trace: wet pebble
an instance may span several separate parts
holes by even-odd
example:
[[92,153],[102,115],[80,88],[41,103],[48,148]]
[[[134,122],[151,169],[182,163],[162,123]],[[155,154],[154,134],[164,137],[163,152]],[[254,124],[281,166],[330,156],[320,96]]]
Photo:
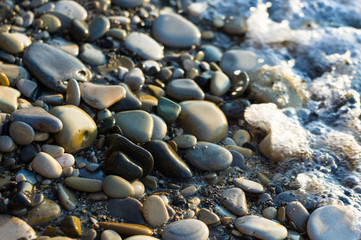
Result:
[[153,131],[152,135],[151,140],[161,140],[166,136],[167,130],[167,126],[164,120],[160,117],[154,114],[151,114],[151,115],[153,119]]
[[21,93],[17,90],[13,88],[4,86],[0,86],[0,110],[1,112],[10,113],[14,112],[18,107],[18,102],[17,100]]
[[128,8],[133,8],[141,6],[141,5],[147,1],[144,0],[112,0],[112,3],[121,7]]
[[59,37],[54,37],[46,41],[46,43],[59,49],[60,49],[73,56],[77,56],[79,53],[79,47],[76,43],[68,41],[63,38]]
[[85,20],[86,19],[88,14],[87,13],[86,9],[83,6],[76,2],[71,0],[60,0],[62,1],[57,1],[55,4],[55,11],[62,13],[70,17],[71,18],[77,18],[83,20]]
[[262,214],[265,218],[269,219],[273,219],[277,217],[277,213],[278,213],[276,208],[272,207],[269,207],[265,208],[262,212]]
[[68,83],[66,91],[66,96],[65,103],[68,104],[76,106],[79,106],[81,99],[81,93],[79,84],[76,80],[72,79]]
[[73,237],[80,237],[82,233],[82,229],[81,222],[79,218],[75,216],[67,216],[61,221],[60,226],[60,227],[64,233],[68,236]]
[[143,235],[138,235],[130,237],[129,237],[124,240],[159,240],[159,239],[154,237]]
[[164,97],[160,97],[158,100],[157,111],[157,115],[163,118],[167,123],[171,123],[175,121],[178,117],[181,111],[181,106],[177,103],[169,99]]
[[87,40],[89,36],[89,29],[87,25],[84,21],[74,18],[76,19],[71,20],[71,21],[69,24],[69,32],[73,40],[80,42]]
[[125,198],[133,195],[134,193],[134,189],[132,185],[126,180],[118,176],[114,175],[110,175],[106,177],[105,178],[103,182],[103,190],[106,195],[113,198]]
[[106,230],[102,232],[100,239],[103,240],[120,240],[122,239],[119,234],[112,230]]
[[152,38],[146,34],[138,32],[131,32],[127,37],[124,43],[126,47],[127,48],[131,51],[135,53],[145,59],[158,60],[162,59],[163,57],[163,48]]
[[220,66],[225,73],[229,76],[233,76],[235,71],[239,70],[248,72],[249,71],[253,70],[256,66],[257,62],[257,55],[254,53],[250,51],[242,50],[228,50],[228,51],[224,53],[220,62]]
[[113,230],[119,234],[122,235],[130,236],[135,235],[144,235],[151,236],[153,233],[153,231],[149,228],[145,226],[137,224],[124,223],[104,222],[100,222],[99,224],[101,228],[105,229],[109,229]]
[[233,16],[228,19],[224,25],[223,29],[224,31],[225,32],[232,35],[241,35],[246,33],[247,31],[247,20],[245,17],[241,16]]
[[184,149],[190,148],[196,145],[197,141],[197,139],[194,135],[188,134],[183,134],[185,135],[181,135],[174,138],[173,141],[175,141],[177,145],[177,147]]
[[206,224],[201,221],[194,219],[185,219],[187,220],[182,220],[170,224],[165,227],[162,233],[162,239],[167,240],[180,240],[184,239],[191,240],[204,240],[208,239],[209,234],[209,230]]
[[201,208],[198,214],[198,219],[208,225],[212,225],[216,224],[220,222],[220,219],[216,214],[205,208]]
[[212,76],[210,83],[210,93],[216,96],[223,96],[231,87],[231,82],[227,75],[226,76],[223,72],[217,71],[215,71]]
[[310,215],[307,210],[300,202],[296,201],[295,201],[287,204],[286,208],[286,212],[288,219],[290,219],[296,226],[300,231],[305,232],[307,229],[307,222],[309,218]]
[[36,89],[38,88],[38,84],[34,81],[33,81],[26,79],[20,79],[20,80],[16,82],[17,89],[22,93],[22,95],[26,96],[27,97],[33,97],[34,94]]
[[11,33],[1,33],[0,36],[0,49],[4,50],[4,51],[12,54],[16,54],[22,52],[24,49],[24,45],[22,41],[15,35]]
[[89,27],[89,36],[87,40],[90,41],[94,41],[100,38],[109,30],[110,26],[110,22],[107,17],[103,16],[100,16],[95,18],[90,22]]
[[61,27],[61,21],[56,16],[49,14],[45,14],[41,16],[41,20],[43,20],[43,23],[49,33],[54,33],[58,31]]
[[139,90],[141,88],[145,81],[144,75],[141,69],[136,67],[134,68],[133,68],[125,75],[124,79],[124,83],[126,83],[130,88],[133,91]]

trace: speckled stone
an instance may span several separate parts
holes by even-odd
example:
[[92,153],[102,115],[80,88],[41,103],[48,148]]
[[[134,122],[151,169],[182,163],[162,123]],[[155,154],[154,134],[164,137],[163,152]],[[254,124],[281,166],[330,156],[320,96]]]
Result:
[[149,224],[154,227],[159,227],[166,223],[168,221],[169,217],[167,209],[165,204],[161,197],[160,197],[156,195],[152,195],[148,197],[147,197],[143,204],[143,215],[148,224]]
[[150,114],[142,110],[132,110],[130,111],[126,111],[120,112],[115,115],[116,124],[121,128],[125,136],[131,140],[137,143],[144,143],[150,140],[153,132],[153,119]]
[[84,83],[80,84],[81,95],[83,100],[88,104],[93,107],[99,109],[103,109],[107,108],[116,102],[120,100],[125,97],[126,93],[125,89],[122,87],[118,85],[104,85],[89,83]]
[[220,62],[220,66],[225,73],[229,76],[233,76],[234,75],[234,71],[238,70],[245,71],[247,72],[252,70],[256,67],[257,61],[257,55],[254,53],[250,51],[242,50],[228,50],[228,51],[224,53],[222,58]]
[[52,201],[48,199],[44,199],[44,201],[39,205],[33,208],[31,208],[25,216],[25,219],[26,217],[28,223],[33,226],[43,224],[53,220],[57,218],[61,213],[61,209],[59,205],[53,201]]
[[204,93],[203,91],[194,80],[190,79],[176,79],[171,81],[167,84],[166,91],[167,95],[170,97],[179,101],[190,100],[200,100],[204,99]]
[[35,239],[37,236],[36,232],[35,232],[31,226],[30,226],[24,221],[16,217],[8,215],[2,214],[0,214],[0,226],[1,238],[2,240],[19,239],[23,238],[26,239]]
[[132,185],[126,180],[118,176],[114,175],[110,175],[106,177],[105,178],[103,182],[103,190],[106,195],[113,198],[124,198],[132,196],[134,193],[134,189]]
[[198,44],[200,40],[201,34],[198,28],[191,22],[180,15],[175,13],[167,13],[159,16],[153,23],[152,32],[156,39],[161,42],[168,47],[183,48],[187,48]]
[[182,110],[179,119],[179,124],[187,133],[192,134],[200,141],[215,142],[219,141],[225,138],[227,134],[228,128],[228,123],[226,118],[223,113],[214,103],[207,101],[185,101],[180,103]]
[[152,38],[148,35],[143,33],[137,32],[131,32],[127,37],[124,43],[126,47],[127,48],[131,51],[135,53],[145,59],[152,60],[159,60],[163,58],[163,48]]
[[9,129],[9,134],[15,143],[21,145],[26,145],[31,143],[34,139],[35,133],[32,127],[29,125],[23,122],[19,121],[14,121],[16,122],[11,123]]
[[186,151],[185,157],[189,163],[198,169],[206,171],[216,171],[223,170],[230,166],[232,162],[232,154],[226,149],[221,146],[212,143],[206,142],[198,142],[195,147]]
[[28,48],[23,57],[24,64],[27,69],[43,84],[47,87],[54,90],[58,91],[65,92],[67,83],[70,79],[74,79],[81,82],[87,81],[90,77],[90,72],[79,59],[56,48],[47,44],[41,43],[34,43]]
[[102,181],[94,179],[85,178],[79,177],[67,177],[64,182],[66,185],[67,186],[76,190],[86,192],[98,192],[102,190]]
[[13,88],[4,86],[0,86],[0,110],[1,112],[10,113],[14,112],[17,108],[18,106],[18,102],[17,100],[19,96],[20,98],[21,93],[17,90]]
[[83,20],[85,20],[87,17],[87,12],[85,8],[83,6],[76,2],[71,0],[60,0],[62,1],[57,1],[55,4],[55,11],[62,13],[70,17],[71,18],[77,18]]
[[234,225],[239,231],[243,233],[251,236],[256,237],[262,240],[283,240],[287,235],[287,229],[283,226],[277,223],[262,217],[250,215],[248,216],[241,217],[236,220]]
[[162,233],[162,239],[165,240],[185,240],[183,239],[192,240],[207,240],[209,235],[209,230],[206,224],[201,221],[194,219],[187,219],[185,220],[181,220],[170,224],[165,227],[163,232]]
[[332,240],[343,239],[356,240],[360,238],[359,233],[355,232],[359,229],[354,229],[353,224],[357,221],[356,216],[352,213],[347,211],[346,207],[336,206],[324,206],[315,210],[310,216],[307,223],[307,233],[311,240]]
[[262,185],[254,181],[249,180],[242,177],[240,178],[235,178],[233,181],[233,182],[236,186],[241,188],[243,190],[247,192],[254,193],[260,193],[264,192],[264,189]]
[[62,121],[63,125],[63,129],[58,133],[53,136],[58,145],[62,146],[68,152],[72,153],[84,148],[91,146],[94,142],[97,136],[97,127],[93,119],[86,113],[81,109],[75,106],[71,105],[66,105],[62,106],[58,106],[51,109],[50,113],[58,118]]
[[59,118],[55,117],[44,110],[43,108],[39,107],[28,107],[30,108],[26,108],[20,109],[12,113],[10,117],[10,121],[15,122],[15,121],[19,121],[24,122],[28,124],[35,130],[46,132],[54,133],[59,132],[63,128],[63,124]]

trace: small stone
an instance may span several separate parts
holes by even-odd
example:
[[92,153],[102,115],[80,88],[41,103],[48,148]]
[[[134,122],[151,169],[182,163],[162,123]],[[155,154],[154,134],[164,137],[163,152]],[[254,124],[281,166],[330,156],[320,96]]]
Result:
[[36,82],[29,80],[25,79],[21,79],[16,82],[17,89],[25,96],[31,98],[29,97],[33,97],[34,94],[36,89],[38,88],[38,84]]
[[163,48],[152,38],[146,34],[138,32],[131,32],[127,37],[124,43],[126,47],[126,48],[142,57],[142,58],[150,60],[159,60],[163,58]]
[[82,45],[80,49],[81,52],[79,56],[82,61],[90,65],[95,66],[102,65],[106,63],[106,57],[100,48],[88,43],[86,43]]
[[222,69],[224,73],[231,77],[233,76],[235,71],[239,70],[248,72],[253,70],[256,67],[257,63],[257,55],[254,53],[250,51],[242,50],[228,50],[228,51],[224,53],[222,58],[220,62],[220,66]]
[[78,177],[67,177],[64,182],[67,186],[76,190],[86,192],[98,192],[102,190],[102,188],[103,182],[99,180],[86,178]]
[[132,223],[144,225],[145,224],[145,220],[142,213],[143,205],[141,202],[134,198],[130,197],[123,199],[112,199],[108,201],[107,202],[107,209],[108,209],[111,216],[114,217],[121,219],[128,223]]
[[201,46],[201,50],[204,54],[204,56],[203,60],[209,63],[212,62],[218,62],[221,60],[223,53],[221,49],[213,45],[210,45],[206,44]]
[[286,209],[287,216],[296,226],[300,231],[305,232],[307,229],[307,222],[308,220],[310,215],[305,207],[299,202],[295,201],[287,204]]
[[231,82],[227,75],[226,76],[223,72],[217,71],[215,71],[212,76],[210,84],[210,93],[216,96],[223,96],[231,87]]
[[170,81],[167,85],[166,92],[170,97],[175,99],[179,101],[190,100],[200,100],[204,99],[204,94],[203,90],[199,87],[195,81],[191,79],[177,79]]
[[154,237],[143,235],[138,235],[130,237],[129,237],[124,240],[159,240],[159,239]]
[[0,85],[3,86],[9,86],[10,84],[10,82],[6,75],[4,73],[0,72]]
[[66,216],[62,221],[61,220],[60,227],[64,233],[68,236],[73,237],[80,237],[82,233],[82,230],[81,223],[80,219],[75,216]]
[[126,30],[122,29],[115,28],[111,28],[111,29],[107,31],[106,35],[109,36],[113,37],[115,39],[120,41],[124,41],[127,37],[127,33]]
[[239,188],[231,188],[224,191],[223,192],[223,196],[221,200],[221,203],[230,211],[238,216],[240,216],[247,215],[248,211],[245,193]]
[[186,134],[178,136],[173,139],[176,143],[179,148],[185,149],[193,147],[197,144],[197,138],[193,135],[189,134]]
[[225,24],[223,29],[224,31],[225,32],[232,35],[242,35],[246,33],[247,31],[247,20],[245,17],[239,16],[232,16]]
[[122,239],[119,234],[112,230],[106,230],[102,232],[101,236],[101,240],[120,240]]
[[[68,153],[63,153],[63,154],[57,157],[56,158],[56,159],[62,167],[62,168],[71,167],[74,165],[75,161],[75,159],[73,155]],[[59,147],[63,149],[58,150],[61,151],[65,150],[61,147]]]
[[34,139],[35,133],[32,127],[29,125],[23,122],[19,121],[14,121],[16,122],[11,123],[9,129],[9,133],[11,137],[16,144],[22,145],[26,145],[31,143]]
[[262,185],[254,181],[249,180],[241,177],[242,178],[235,178],[233,181],[234,184],[238,187],[247,192],[254,193],[263,193],[264,191],[264,189]]
[[171,123],[175,121],[178,117],[181,111],[181,106],[177,103],[169,99],[164,97],[161,97],[158,99],[157,114],[158,115],[164,119],[167,123]]
[[71,0],[60,0],[62,1],[57,1],[55,4],[55,11],[62,13],[68,16],[73,19],[73,18],[77,18],[83,20],[85,20],[87,17],[87,12],[85,8],[83,6],[76,2]]
[[39,152],[33,160],[32,163],[32,168],[39,174],[44,177],[53,179],[54,178],[58,178],[61,176],[62,172],[62,168],[58,161],[57,161],[50,155],[44,152]]
[[228,128],[228,122],[222,111],[213,103],[206,101],[185,101],[180,103],[182,110],[179,119],[179,123],[182,128],[188,133],[193,134],[199,141],[215,142],[219,141],[225,138],[227,134]]
[[136,67],[134,68],[132,68],[126,75],[124,79],[124,83],[126,83],[130,88],[133,91],[139,90],[141,88],[145,81],[144,75],[141,69]]
[[13,54],[16,54],[22,52],[24,49],[24,45],[20,38],[15,35],[11,33],[6,33],[4,32],[0,34],[0,48],[6,52]]
[[[198,44],[200,40],[201,34],[198,28],[191,22],[186,19],[180,15],[175,13],[167,13],[159,16],[153,23],[152,33],[157,40],[161,42],[168,47],[181,48],[187,48]],[[180,28],[183,31],[179,31]]]
[[59,37],[54,37],[46,41],[46,43],[59,49],[73,56],[77,56],[79,53],[79,47],[76,43],[68,41],[63,38]]
[[100,222],[99,224],[101,228],[105,229],[109,229],[113,230],[119,234],[122,235],[130,236],[135,235],[145,235],[149,236],[153,235],[153,231],[149,228],[145,226],[137,224],[124,223],[104,222]]
[[184,220],[181,220],[170,224],[165,227],[162,233],[162,239],[167,240],[181,240],[185,239],[190,240],[207,240],[209,235],[209,230],[206,224],[201,221],[194,219],[188,219]]
[[133,195],[134,193],[134,189],[132,185],[126,180],[118,176],[114,175],[109,175],[104,179],[103,184],[103,190],[106,195],[113,198],[125,198]]
[[186,198],[191,196],[197,192],[198,190],[196,186],[190,186],[185,188],[180,192],[181,195]]
[[19,96],[20,98],[21,93],[17,90],[13,88],[4,86],[0,86],[0,110],[1,112],[10,113],[14,112],[17,108],[18,106],[18,102],[17,100]]
[[147,197],[143,204],[143,215],[147,222],[149,224],[154,227],[159,227],[166,223],[168,221],[169,217],[167,209],[165,204],[162,199],[158,196],[157,195],[154,195]]
[[216,214],[205,208],[201,208],[198,214],[198,219],[207,224],[208,225],[214,225],[220,222],[220,219]]
[[9,136],[3,135],[4,136],[0,136],[0,152],[11,152],[15,149],[15,145],[13,141]]
[[232,162],[232,154],[226,149],[218,145],[212,143],[206,142],[198,142],[195,147],[186,151],[185,157],[192,165],[198,169],[206,171],[216,171],[223,170],[229,167]]
[[54,33],[58,31],[61,27],[61,21],[56,16],[49,14],[44,14],[46,15],[42,15],[41,18],[43,21],[44,26],[46,27],[48,32],[50,33]]
[[94,41],[100,38],[109,30],[110,26],[110,22],[107,17],[103,16],[98,16],[100,17],[96,17],[90,22],[89,27],[89,36],[87,40],[90,41]]
[[83,21],[79,19],[75,18],[76,19],[71,20],[69,28],[69,32],[73,40],[80,42],[82,42],[88,39],[89,35],[89,30],[87,24]]
[[234,133],[232,138],[236,144],[236,145],[241,146],[245,143],[250,141],[250,135],[246,130],[240,129],[242,130],[239,130]]
[[103,109],[107,108],[116,102],[120,100],[125,97],[126,93],[125,89],[123,87],[116,85],[104,85],[89,83],[84,83],[80,84],[81,95],[83,100],[88,104],[93,107],[99,109]]
[[79,85],[77,81],[73,79],[71,79],[68,84],[67,87],[66,94],[66,98],[65,103],[70,105],[79,106],[81,99],[81,93]]
[[140,110],[133,110],[129,111],[118,112],[115,116],[116,124],[121,128],[125,136],[136,143],[143,143],[148,142],[151,138],[153,131],[153,119],[150,114],[144,111]]
[[147,1],[144,0],[112,0],[112,2],[116,5],[121,6],[119,7],[129,8],[133,8],[138,7],[142,5]]
[[6,64],[0,63],[0,72],[3,72],[7,77],[10,82],[10,84],[16,83],[18,80],[23,79],[29,79],[30,76],[27,70],[23,67],[16,65],[10,64]]
[[265,208],[262,212],[262,214],[265,218],[269,219],[273,219],[277,217],[277,209],[273,207],[269,207]]
[[61,210],[60,206],[53,201],[52,201],[48,199],[44,199],[44,201],[39,205],[33,208],[31,208],[25,216],[25,219],[26,217],[28,223],[33,226],[43,224],[53,220],[57,218],[61,214]]
[[236,151],[242,154],[244,157],[249,158],[253,156],[253,152],[252,150],[248,148],[242,147],[235,145],[228,145],[224,147],[227,148],[225,149]]
[[233,161],[232,159],[231,167],[238,167],[242,169],[245,167],[246,163],[244,156],[240,153],[236,151],[232,150],[230,150],[230,151],[232,155]]
[[153,131],[152,135],[151,140],[161,140],[166,136],[167,130],[167,126],[164,120],[160,117],[154,114],[151,114],[151,115],[153,119]]
[[16,217],[8,215],[2,214],[0,214],[0,225],[1,239],[7,240],[14,239],[33,239],[37,238],[37,234],[36,233],[31,226],[30,226],[24,221]]
[[85,230],[82,236],[81,240],[95,240],[97,236],[97,231],[94,229],[89,229]]
[[143,183],[137,180],[133,182],[132,185],[135,191],[134,195],[133,196],[133,197],[138,198],[142,197],[144,195],[145,191],[145,187]]
[[264,240],[283,240],[287,235],[287,229],[283,226],[277,223],[262,217],[251,215],[247,216],[241,217],[235,221],[235,227],[241,232],[248,235]]

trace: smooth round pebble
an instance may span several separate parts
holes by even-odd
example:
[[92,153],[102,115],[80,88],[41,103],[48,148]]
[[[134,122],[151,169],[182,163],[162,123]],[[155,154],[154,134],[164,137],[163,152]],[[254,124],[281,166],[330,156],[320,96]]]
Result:
[[207,240],[209,235],[209,230],[206,224],[199,220],[193,219],[185,219],[187,220],[182,220],[170,224],[165,227],[162,233],[162,239],[165,240],[185,240],[183,239],[192,240]]
[[249,72],[247,71],[251,71],[256,67],[257,63],[257,55],[254,53],[250,51],[242,50],[228,50],[228,51],[224,53],[220,62],[220,66],[224,73],[225,72],[229,77],[233,76],[235,71],[239,70]]
[[34,139],[35,133],[32,127],[29,125],[23,122],[19,121],[14,121],[16,122],[11,123],[9,129],[9,133],[11,137],[16,144],[22,145],[26,145],[31,143]]
[[98,192],[102,190],[102,188],[103,182],[100,180],[85,178],[79,177],[66,177],[64,181],[65,185],[76,190],[86,192]]
[[39,152],[33,160],[32,163],[32,168],[39,174],[44,177],[49,178],[58,178],[61,176],[62,172],[62,168],[58,161],[57,161],[50,155],[44,152]]
[[25,216],[25,219],[27,219],[28,224],[33,225],[31,226],[43,224],[53,220],[59,217],[61,213],[61,209],[59,205],[55,202],[48,199],[44,199],[44,201],[39,205],[35,207],[31,208]]
[[161,140],[164,138],[165,138],[167,131],[167,126],[165,122],[162,118],[157,115],[153,114],[151,114],[151,115],[153,119],[153,131],[152,135],[151,140]]
[[241,129],[242,130],[239,130],[234,133],[232,138],[236,144],[236,145],[241,146],[245,143],[250,141],[251,138],[249,133],[245,130]]
[[248,213],[248,209],[246,200],[246,196],[244,192],[239,188],[231,188],[223,191],[223,195],[221,199],[221,203],[230,211],[234,214],[238,216],[242,216],[247,214]]
[[81,52],[79,55],[80,59],[85,63],[95,66],[102,65],[106,63],[106,57],[100,48],[88,43],[86,43],[81,46],[80,51]]
[[47,153],[52,156],[52,157],[57,158],[63,155],[65,150],[61,147],[56,145],[45,144],[43,145],[42,146],[42,151]]
[[17,239],[35,239],[37,236],[36,232],[35,232],[31,226],[30,226],[24,221],[16,217],[8,215],[2,214],[0,214],[0,228],[1,236],[0,238],[4,240]]
[[303,205],[303,204],[297,201],[293,201],[293,202],[288,203],[286,207],[286,212],[288,219],[289,219],[295,224],[298,229],[304,232],[307,230],[307,222],[309,218],[310,215],[307,210]]
[[235,178],[233,181],[234,184],[238,187],[247,192],[254,193],[260,193],[264,192],[264,189],[262,185],[254,181],[249,180],[241,177],[242,178]]
[[216,214],[205,208],[201,208],[198,214],[198,219],[202,221],[208,225],[212,225],[217,224],[220,220],[220,219]]
[[71,167],[74,165],[75,161],[75,159],[73,155],[68,153],[65,153],[60,156],[56,158],[56,159],[62,167],[62,168]]
[[273,219],[277,217],[277,213],[278,213],[276,208],[272,207],[269,207],[265,208],[262,212],[262,214],[265,218],[269,219]]
[[142,4],[146,2],[146,0],[112,0],[112,3],[121,7],[128,8],[133,8],[141,6]]
[[134,235],[136,236],[129,237],[124,240],[159,240],[159,239],[154,237],[143,235]]
[[160,197],[156,195],[152,195],[152,196],[147,197],[143,204],[143,215],[148,224],[149,224],[154,227],[159,227],[166,223],[168,221],[169,217],[167,209],[165,204],[161,197]]
[[181,135],[174,138],[173,141],[175,141],[178,147],[183,149],[190,148],[196,145],[197,141],[197,139],[194,135],[188,134],[183,134],[185,135]]
[[172,98],[179,101],[190,100],[200,100],[204,99],[204,93],[203,91],[194,80],[190,79],[176,79],[171,81],[167,84],[166,91],[167,95]]
[[134,193],[134,189],[132,185],[126,180],[121,177],[114,175],[108,175],[103,181],[103,190],[106,195],[113,198],[125,198],[133,195]]
[[102,232],[100,239],[103,240],[120,240],[122,239],[119,234],[112,230],[106,230]]
[[83,6],[76,2],[71,0],[60,0],[62,1],[57,1],[55,4],[55,11],[62,13],[68,16],[73,19],[73,18],[77,18],[83,20],[85,20],[86,19],[88,14],[87,13],[86,9]]

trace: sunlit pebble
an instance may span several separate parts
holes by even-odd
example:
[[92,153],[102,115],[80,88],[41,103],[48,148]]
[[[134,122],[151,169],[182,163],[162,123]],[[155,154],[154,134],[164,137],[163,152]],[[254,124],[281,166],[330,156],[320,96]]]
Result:
[[16,182],[26,181],[26,177],[22,174],[18,174],[15,179]]
[[43,186],[44,185],[48,185],[51,184],[52,181],[50,179],[46,179],[41,182]]

